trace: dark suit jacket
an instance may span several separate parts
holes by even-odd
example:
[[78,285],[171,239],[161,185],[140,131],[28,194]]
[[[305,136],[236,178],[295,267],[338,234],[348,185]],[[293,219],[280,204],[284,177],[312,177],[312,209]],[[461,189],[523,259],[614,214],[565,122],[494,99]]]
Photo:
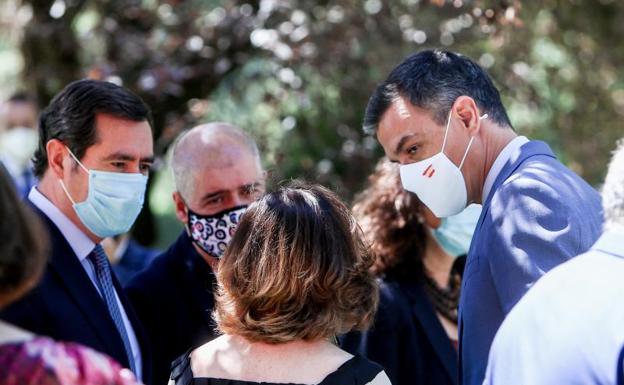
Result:
[[211,316],[214,307],[213,288],[215,281],[214,275],[208,264],[197,252],[187,234],[183,231],[175,243],[165,252],[154,260],[148,268],[137,275],[125,288],[148,334],[153,350],[153,373],[154,385],[162,385],[167,383],[170,373],[171,362],[190,348],[198,346],[216,337]]
[[458,360],[457,353],[436,315],[434,309],[421,284],[403,281],[387,280],[381,282],[379,308],[373,325],[367,332],[352,332],[340,337],[341,347],[354,354],[358,353],[380,364],[388,375],[393,385],[456,385],[458,381]]
[[[128,358],[125,351],[123,341],[119,334],[104,302],[69,244],[55,224],[42,212],[33,206],[34,210],[42,220],[51,240],[51,254],[43,278],[33,290],[20,300],[12,304],[0,313],[0,318],[37,334],[49,336],[57,340],[77,342],[109,355],[125,367],[129,367]],[[150,384],[151,358],[145,334],[121,286],[113,274],[113,283],[127,315],[132,325],[142,352],[143,380],[146,384]]]
[[113,270],[122,286],[127,285],[133,277],[134,277],[141,271],[151,264],[151,263],[160,252],[158,250],[145,247],[132,239],[129,239],[127,247],[121,258],[117,264],[113,265]]

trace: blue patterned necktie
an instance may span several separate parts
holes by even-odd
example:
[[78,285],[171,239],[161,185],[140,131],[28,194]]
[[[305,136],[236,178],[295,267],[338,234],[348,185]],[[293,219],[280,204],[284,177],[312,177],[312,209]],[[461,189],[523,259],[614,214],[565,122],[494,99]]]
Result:
[[136,369],[131,347],[120,309],[117,302],[113,285],[110,266],[106,255],[101,245],[98,244],[88,256],[95,269],[99,289],[111,317],[123,341],[124,347],[130,364],[130,368],[136,375]]

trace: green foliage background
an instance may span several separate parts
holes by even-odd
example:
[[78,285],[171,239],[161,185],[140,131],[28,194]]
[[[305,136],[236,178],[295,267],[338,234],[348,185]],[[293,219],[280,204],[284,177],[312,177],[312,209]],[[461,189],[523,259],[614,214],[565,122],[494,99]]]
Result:
[[[624,2],[585,0],[506,1],[466,0],[361,0],[310,1],[298,0],[225,1],[209,0],[5,0],[0,5],[0,82],[4,96],[14,89],[25,89],[35,94],[42,106],[70,80],[87,76],[119,82],[139,93],[154,109],[158,154],[163,155],[179,131],[204,121],[219,120],[231,121],[254,133],[260,144],[273,182],[300,176],[330,186],[348,200],[360,189],[381,151],[375,140],[362,134],[359,126],[367,100],[375,85],[406,55],[425,48],[441,47],[463,53],[477,60],[494,77],[518,133],[547,141],[567,164],[594,185],[601,183],[611,151],[624,132],[621,121],[624,116]],[[152,181],[151,208],[157,217],[170,218],[170,177],[164,172]],[[145,232],[136,235],[145,242],[170,239],[170,229],[158,234]],[[153,222],[148,212],[142,220]]]

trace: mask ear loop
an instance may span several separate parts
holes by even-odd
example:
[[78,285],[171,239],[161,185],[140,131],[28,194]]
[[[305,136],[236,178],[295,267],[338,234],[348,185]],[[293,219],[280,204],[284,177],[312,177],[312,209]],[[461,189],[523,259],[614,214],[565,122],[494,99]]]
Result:
[[[470,140],[467,148],[460,163],[459,170],[461,170],[463,166],[468,153],[470,149],[472,144],[475,137],[473,135]],[[488,114],[485,114],[478,119],[481,120],[488,118]]]
[[89,170],[83,165],[73,153],[66,145],[65,147],[68,151],[68,152],[72,158],[76,161],[83,170],[89,174]]
[[[65,147],[70,155],[79,165],[83,170],[89,174],[89,170],[81,163],[69,148],[65,145]],[[76,203],[71,196],[68,191],[62,179],[58,179],[59,182],[66,195],[73,205],[77,204]]]
[[444,153],[445,146],[447,142],[448,133],[450,124],[450,120],[452,113],[452,107],[450,111],[449,110],[449,115],[447,121],[447,122],[443,144],[441,151],[441,153]]

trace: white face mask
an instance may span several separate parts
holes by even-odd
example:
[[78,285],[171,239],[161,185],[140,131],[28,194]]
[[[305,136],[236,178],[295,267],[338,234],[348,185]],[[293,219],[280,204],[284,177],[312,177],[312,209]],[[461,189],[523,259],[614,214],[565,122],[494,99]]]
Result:
[[[443,218],[458,214],[467,207],[467,191],[464,178],[461,172],[463,165],[474,139],[472,136],[458,168],[444,153],[448,135],[452,110],[450,111],[447,123],[442,149],[438,154],[418,162],[400,166],[401,181],[405,190],[415,193],[422,202],[439,218]],[[479,119],[488,118],[486,114]]]
[[38,134],[36,130],[24,127],[15,127],[0,134],[0,153],[8,157],[20,171],[24,171],[29,165],[30,160],[38,146]]

